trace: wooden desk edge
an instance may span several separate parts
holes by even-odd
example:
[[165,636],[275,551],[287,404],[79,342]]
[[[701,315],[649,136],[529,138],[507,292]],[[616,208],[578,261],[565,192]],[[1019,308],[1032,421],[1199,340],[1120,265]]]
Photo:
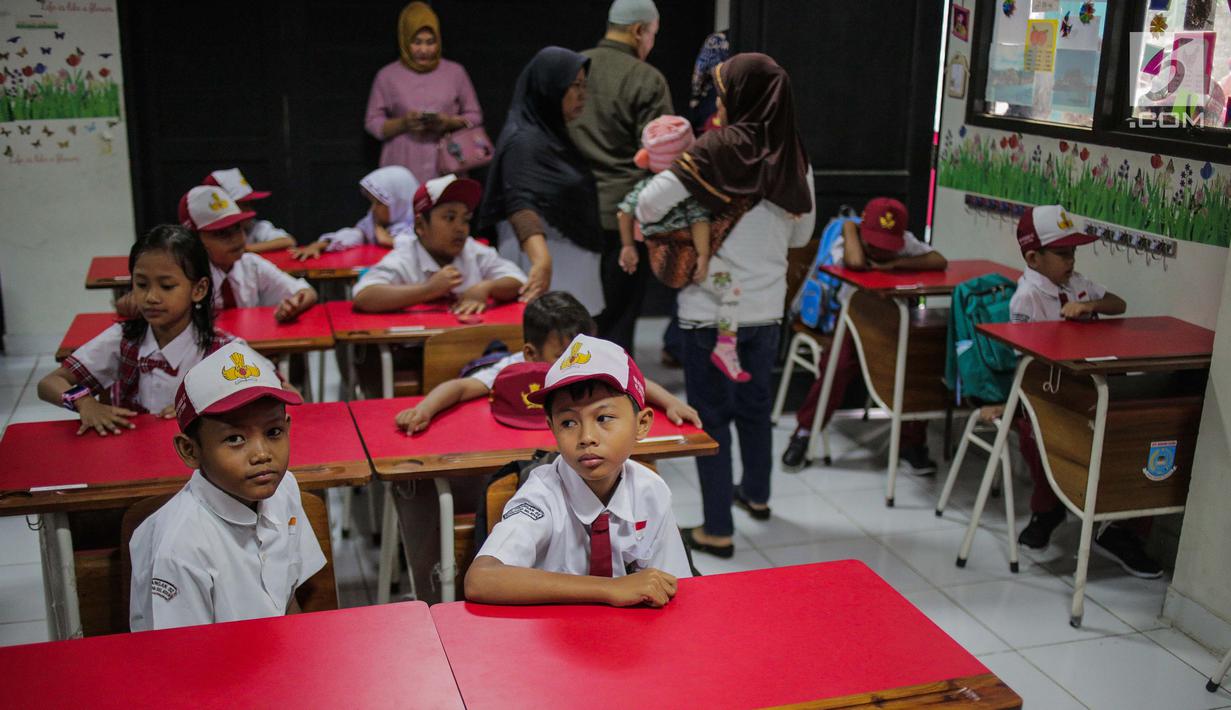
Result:
[[131,286],[131,278],[105,278],[92,280],[87,278],[85,282],[85,288],[88,290],[95,290],[112,289],[120,287],[127,287]]
[[[111,483],[106,485],[32,493],[21,491],[8,491],[0,493],[0,516],[25,515],[66,511],[121,508],[147,497],[178,492],[187,483],[188,477],[180,478],[167,478]],[[371,480],[371,465],[365,459],[291,468],[302,490],[320,490],[332,487],[364,485]]]
[[[533,449],[510,449],[477,453],[456,453],[421,456],[408,455],[372,459],[376,478],[383,481],[417,480],[441,477],[463,477],[493,472],[510,461],[526,458],[533,453]],[[712,455],[718,452],[718,444],[704,432],[687,435],[683,442],[657,442],[635,448],[632,457],[637,460],[654,460],[666,458]]]
[[794,710],[851,710],[855,709],[876,710],[889,710],[918,707],[939,708],[977,708],[981,710],[1016,710],[1022,707],[1022,699],[992,673],[930,683],[782,706]]

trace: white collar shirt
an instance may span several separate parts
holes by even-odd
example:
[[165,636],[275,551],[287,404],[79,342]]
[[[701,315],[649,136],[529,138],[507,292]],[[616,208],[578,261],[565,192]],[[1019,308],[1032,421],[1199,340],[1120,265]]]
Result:
[[588,575],[590,566],[590,525],[604,510],[610,514],[609,526],[613,576],[618,577],[649,568],[655,568],[680,578],[691,577],[691,571],[672,509],[670,489],[660,476],[631,459],[624,463],[619,482],[605,507],[576,472],[560,457],[553,462],[534,469],[512,499],[506,504],[502,519],[494,528],[478,554],[491,556],[508,565],[576,575]]
[[277,227],[267,220],[254,220],[250,228],[246,230],[248,245],[268,242],[285,237],[290,236],[288,232],[282,229]]
[[[353,289],[355,296],[364,289],[375,284],[398,285],[408,285],[424,283],[442,268],[423,246],[415,234],[405,238],[399,237],[399,244],[361,277]],[[482,281],[511,277],[524,284],[527,278],[517,265],[501,257],[496,250],[468,236],[461,252],[451,263],[462,275],[462,282],[451,291],[458,296]]]
[[[139,358],[163,359],[176,371],[173,375],[160,368],[139,375],[137,401],[148,411],[156,414],[174,404],[175,394],[186,372],[202,360],[204,356],[196,341],[196,328],[190,324],[164,347],[159,348],[152,329],[148,327],[138,351]],[[70,370],[81,366],[106,390],[116,382],[119,374],[121,344],[123,340],[122,325],[118,323],[112,325],[72,353]]]
[[256,512],[215,486],[197,470],[184,488],[138,527],[130,542],[132,564],[130,626],[135,631],[279,616],[285,614],[295,590],[325,565],[325,558],[302,506],[299,488],[293,474],[287,472],[273,496],[259,503]]
[[310,286],[306,280],[290,276],[264,257],[253,253],[246,253],[226,272],[211,263],[210,267],[213,284],[213,304],[215,309],[221,309],[223,304],[222,287],[224,279],[229,281],[236,300],[236,307],[276,306],[285,299]]
[[1043,275],[1031,268],[1026,268],[1019,279],[1016,291],[1010,302],[1010,322],[1061,321],[1062,295],[1064,301],[1083,302],[1098,300],[1104,297],[1106,289],[1078,272],[1074,272],[1063,286],[1059,286]]

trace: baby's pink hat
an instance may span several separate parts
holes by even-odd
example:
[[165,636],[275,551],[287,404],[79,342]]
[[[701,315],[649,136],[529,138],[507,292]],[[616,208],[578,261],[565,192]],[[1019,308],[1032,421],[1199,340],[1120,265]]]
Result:
[[634,161],[640,167],[658,173],[668,168],[675,159],[692,145],[694,137],[691,125],[685,118],[673,115],[665,115],[654,119],[645,126],[642,133],[642,148],[636,155]]

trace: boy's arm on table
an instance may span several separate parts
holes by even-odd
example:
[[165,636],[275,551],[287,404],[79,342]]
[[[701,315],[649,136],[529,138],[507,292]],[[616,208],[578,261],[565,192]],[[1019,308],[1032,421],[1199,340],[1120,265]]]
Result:
[[937,251],[932,251],[918,256],[899,257],[885,263],[884,267],[896,270],[943,270],[947,268],[947,259]]
[[477,378],[465,377],[447,381],[432,389],[417,406],[400,411],[396,417],[396,424],[410,434],[425,430],[437,414],[460,403],[486,395],[489,391],[488,387]]
[[661,408],[673,424],[679,425],[686,421],[699,428],[703,426],[696,410],[655,382],[646,379],[646,399],[647,403]]
[[498,604],[599,603],[615,606],[630,606],[643,603],[656,607],[664,606],[676,594],[677,582],[675,577],[656,569],[643,570],[634,574],[616,578],[575,575],[506,565],[496,558],[488,555],[479,555],[471,565],[465,579],[465,593],[468,600],[479,603]]
[[374,313],[396,311],[406,307],[440,298],[461,282],[461,275],[454,266],[447,266],[434,274],[425,282],[413,284],[401,284],[375,283],[367,286],[353,296],[353,308],[357,311]]
[[263,253],[283,250],[296,246],[295,238],[288,236],[279,237],[268,241],[249,244],[246,246],[246,250],[251,253]]

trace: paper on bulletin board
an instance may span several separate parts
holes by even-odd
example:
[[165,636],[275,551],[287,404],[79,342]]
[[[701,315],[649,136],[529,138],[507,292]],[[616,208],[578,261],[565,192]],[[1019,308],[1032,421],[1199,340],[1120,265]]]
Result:
[[1024,44],[1027,23],[1030,15],[1024,9],[1016,6],[1011,16],[1006,16],[997,4],[997,11],[995,17],[993,44]]
[[1056,45],[1058,30],[1058,20],[1040,19],[1042,20],[1029,20],[1027,26],[1027,40],[1024,52],[1024,70],[1038,72],[1053,72],[1055,63]]
[[1035,13],[1046,12],[1058,12],[1060,8],[1060,0],[1032,0],[1031,5],[1031,12]]

